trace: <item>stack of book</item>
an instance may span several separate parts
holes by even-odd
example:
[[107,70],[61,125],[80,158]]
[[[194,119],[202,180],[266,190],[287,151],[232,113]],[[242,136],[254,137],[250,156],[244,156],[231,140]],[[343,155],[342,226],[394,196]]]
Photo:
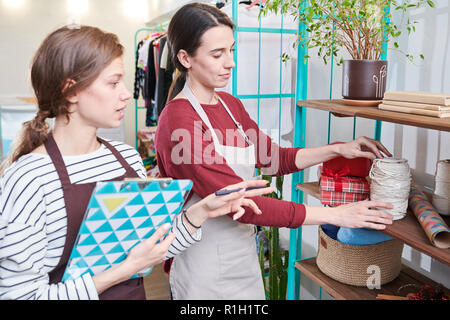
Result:
[[391,111],[413,114],[415,114],[441,118],[450,117],[450,94],[440,94],[417,91],[397,91],[385,92],[382,103],[377,107],[380,109]]

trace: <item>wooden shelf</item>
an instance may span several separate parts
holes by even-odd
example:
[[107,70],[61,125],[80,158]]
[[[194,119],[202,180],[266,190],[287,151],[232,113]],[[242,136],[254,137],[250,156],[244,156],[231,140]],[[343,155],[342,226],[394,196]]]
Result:
[[441,118],[417,115],[381,110],[376,107],[358,107],[345,105],[341,100],[299,100],[296,105],[311,108],[332,112],[336,116],[358,117],[389,122],[394,123],[425,128],[446,131],[450,131],[450,118]]
[[[405,284],[416,284],[420,287],[425,284],[436,285],[436,283],[423,275],[403,265],[400,275],[393,281],[385,285],[379,290],[370,290],[364,287],[356,287],[343,284],[328,277],[317,268],[315,258],[295,262],[296,268],[323,288],[333,297],[337,299],[368,300],[376,299],[377,294],[398,295],[404,295],[409,292],[398,293],[398,289]],[[376,107],[359,107],[346,105],[340,100],[330,100],[301,100],[297,102],[297,106],[312,108],[330,112],[339,117],[357,117],[431,129],[450,132],[450,118],[439,118],[381,110]],[[403,219],[397,220],[387,227],[383,232],[397,239],[445,264],[450,266],[450,249],[439,249],[432,245],[414,214],[409,210]],[[320,192],[318,182],[310,182],[297,184],[298,189],[320,200]],[[442,217],[446,223],[450,225],[450,217]]]
[[[403,292],[398,292],[399,288],[405,285],[413,284],[418,286],[419,288],[426,284],[430,285],[433,287],[437,285],[437,283],[419,273],[404,265],[402,266],[402,270],[399,276],[391,282],[381,286],[381,289],[375,289],[371,290],[365,287],[357,287],[344,284],[330,278],[319,270],[316,263],[316,258],[313,258],[295,262],[295,267],[301,271],[306,276],[318,284],[329,294],[334,298],[340,300],[375,300],[378,294],[397,295],[405,295],[410,292],[417,292],[418,288],[413,288],[409,291]],[[450,294],[449,290],[444,288],[447,294]]]
[[[412,247],[432,257],[449,266],[450,266],[450,249],[441,249],[432,245],[422,228],[416,217],[411,210],[408,210],[406,216],[399,220],[395,220],[392,225],[388,225],[382,232],[400,240]],[[298,189],[320,200],[319,182],[309,182],[307,183],[303,183],[297,184],[297,189]],[[450,217],[442,217],[445,222],[450,226]]]
[[297,184],[296,188],[314,197],[315,198],[320,200],[320,194],[319,183],[317,182],[308,182],[304,183],[301,183]]

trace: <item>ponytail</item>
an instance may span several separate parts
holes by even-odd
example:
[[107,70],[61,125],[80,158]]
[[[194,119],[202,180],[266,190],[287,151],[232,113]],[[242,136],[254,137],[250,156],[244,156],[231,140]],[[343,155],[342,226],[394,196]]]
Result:
[[186,72],[182,71],[179,71],[177,68],[175,78],[172,83],[169,89],[167,101],[166,103],[173,99],[176,96],[182,91],[186,82]]

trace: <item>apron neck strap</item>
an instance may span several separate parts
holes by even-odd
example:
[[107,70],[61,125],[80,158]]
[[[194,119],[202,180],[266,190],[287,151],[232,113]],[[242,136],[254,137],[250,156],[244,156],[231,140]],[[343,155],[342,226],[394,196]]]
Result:
[[117,149],[113,147],[110,143],[106,141],[101,138],[97,137],[98,141],[105,145],[112,153],[126,171],[127,176],[132,175],[136,175],[135,171],[133,170],[129,164],[120,153]]
[[249,146],[251,143],[249,139],[245,133],[243,129],[241,124],[236,120],[226,104],[225,103],[219,96],[219,100],[222,104],[229,115],[236,126],[236,127],[238,131],[245,140]]
[[[63,186],[66,186],[71,184],[67,169],[65,164],[61,153],[51,132],[44,144],[44,145],[54,165]],[[106,146],[120,163],[126,171],[127,176],[137,176],[135,171],[131,167],[128,163],[118,151],[110,143],[98,137],[97,138],[98,141]]]
[[[211,132],[213,139],[215,143],[219,144],[217,136],[209,120],[209,119],[204,110],[195,96],[186,81],[183,89],[183,93],[189,101],[191,105],[194,109],[199,115],[202,120],[207,126]],[[252,144],[243,130],[242,125],[238,122],[236,120],[227,106],[223,100],[219,96],[219,100],[229,115],[236,126],[239,132],[248,144]]]
[[60,179],[63,187],[71,184],[67,169],[59,149],[54,138],[52,133],[50,133],[44,145],[54,165]]
[[220,145],[218,138],[209,120],[209,119],[204,110],[193,93],[186,81],[183,89],[183,93],[189,101],[191,105],[209,129],[211,133],[213,140],[215,144]]

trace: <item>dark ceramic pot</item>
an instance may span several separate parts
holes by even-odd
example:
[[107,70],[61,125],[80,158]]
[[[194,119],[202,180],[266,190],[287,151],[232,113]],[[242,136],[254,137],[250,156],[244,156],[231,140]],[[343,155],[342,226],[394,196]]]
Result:
[[379,60],[344,60],[343,64],[342,89],[342,95],[344,99],[359,100],[382,100],[386,89],[387,71],[387,61]]

